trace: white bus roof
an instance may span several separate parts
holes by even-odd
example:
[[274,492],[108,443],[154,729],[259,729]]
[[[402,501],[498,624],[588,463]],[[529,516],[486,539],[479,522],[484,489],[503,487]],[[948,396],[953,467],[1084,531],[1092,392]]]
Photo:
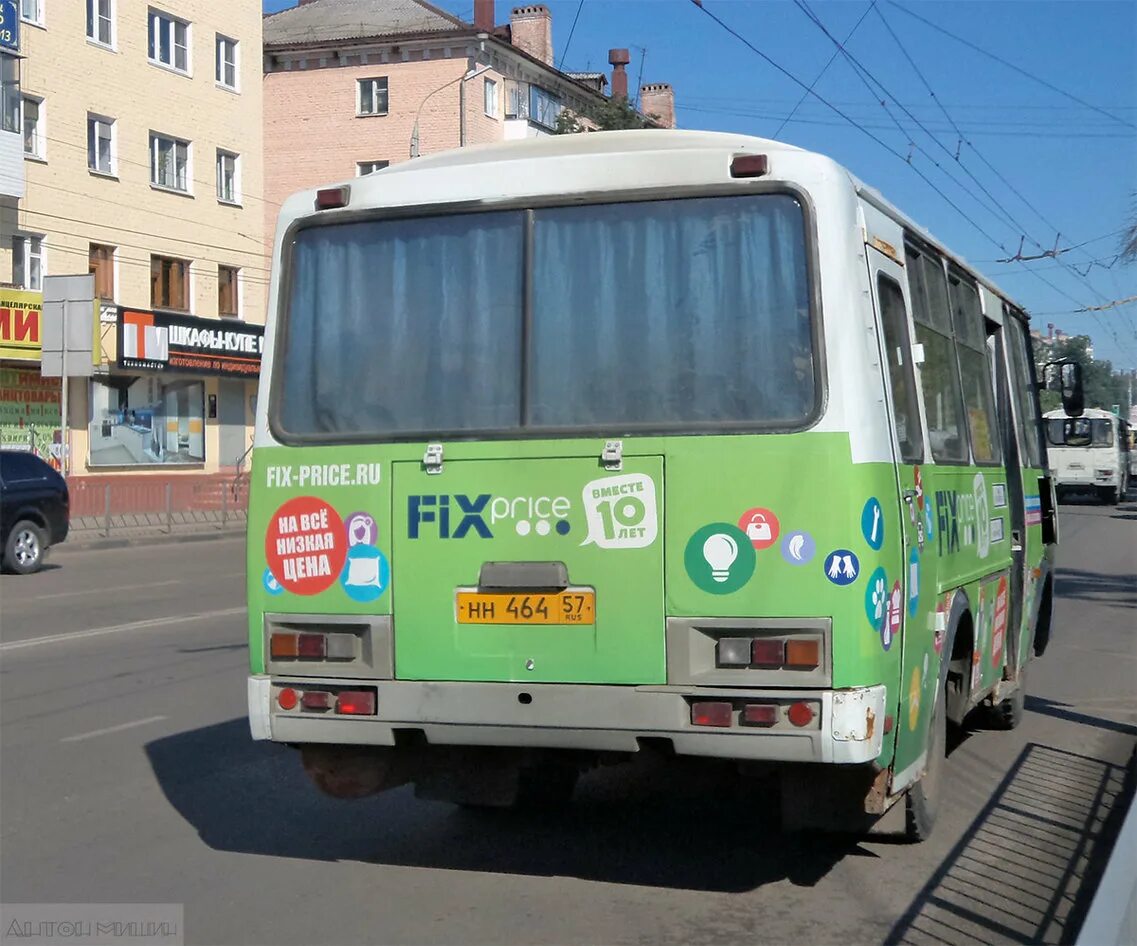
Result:
[[[546,136],[501,143],[470,146],[437,153],[400,163],[366,176],[346,181],[366,206],[372,193],[386,190],[385,183],[391,176],[476,166],[498,162],[641,153],[715,151],[725,153],[780,153],[785,156],[799,155],[812,161],[825,160],[847,177],[858,196],[934,247],[946,257],[971,273],[990,291],[1021,311],[1023,307],[991,280],[884,197],[878,190],[866,184],[829,156],[775,140],[725,132],[665,129],[643,129]],[[305,191],[306,214],[311,205],[312,191]],[[597,180],[597,190],[603,189],[604,180]]]

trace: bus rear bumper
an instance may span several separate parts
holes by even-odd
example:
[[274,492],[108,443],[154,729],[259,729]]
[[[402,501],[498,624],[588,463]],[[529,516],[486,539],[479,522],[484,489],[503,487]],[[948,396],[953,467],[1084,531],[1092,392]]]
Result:
[[[250,675],[248,682],[249,718],[253,738],[293,744],[328,744],[391,747],[408,737],[438,746],[480,746],[630,752],[667,740],[676,754],[741,760],[857,764],[876,760],[883,747],[886,689],[883,685],[835,690],[754,690],[683,686],[629,686],[461,682],[367,681],[365,688],[376,691],[376,713],[368,716],[337,716],[334,710],[281,709],[278,697],[283,687],[302,692],[317,691],[335,691],[361,688],[359,683]],[[719,728],[692,723],[693,703],[731,703],[731,724]],[[744,707],[757,704],[778,706],[778,721],[768,726],[747,725],[742,718]],[[815,710],[809,723],[798,727],[787,717],[790,705],[804,703]]]

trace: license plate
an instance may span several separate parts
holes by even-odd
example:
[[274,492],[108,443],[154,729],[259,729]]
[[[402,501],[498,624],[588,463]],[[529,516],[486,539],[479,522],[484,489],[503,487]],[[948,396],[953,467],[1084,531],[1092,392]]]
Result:
[[458,591],[456,595],[457,624],[590,625],[595,623],[595,592],[590,589],[570,589],[562,592],[544,593],[487,593],[471,591]]

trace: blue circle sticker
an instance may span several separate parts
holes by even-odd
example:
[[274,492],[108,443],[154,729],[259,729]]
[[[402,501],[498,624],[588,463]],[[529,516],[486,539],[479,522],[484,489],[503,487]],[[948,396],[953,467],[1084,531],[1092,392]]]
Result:
[[808,532],[800,531],[795,531],[786,535],[782,542],[781,549],[783,557],[789,564],[797,566],[805,565],[813,559],[816,550],[815,541]]
[[861,524],[862,532],[867,543],[873,550],[879,550],[882,546],[884,539],[884,528],[883,513],[881,505],[877,498],[873,497],[866,502],[862,513]]
[[274,595],[279,595],[283,593],[285,589],[272,573],[270,568],[265,568],[262,579],[265,588],[268,593]]
[[380,550],[370,545],[355,545],[348,549],[345,564],[340,577],[341,586],[347,595],[356,601],[369,602],[376,600],[383,594],[390,581],[390,573],[388,561]]
[[827,578],[832,582],[840,586],[852,585],[859,575],[859,560],[853,552],[847,549],[836,549],[827,555],[824,561],[824,571]]
[[919,597],[920,567],[918,549],[912,548],[909,559],[909,566],[908,611],[910,616],[915,616],[917,610]]
[[879,633],[888,614],[889,600],[889,591],[886,573],[883,567],[878,567],[871,575],[867,584],[865,594],[865,609],[868,620],[874,631]]

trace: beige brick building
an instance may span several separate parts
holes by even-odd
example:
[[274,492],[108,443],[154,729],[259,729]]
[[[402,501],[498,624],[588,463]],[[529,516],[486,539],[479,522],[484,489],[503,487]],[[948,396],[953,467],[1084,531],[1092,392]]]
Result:
[[[296,6],[264,18],[266,212],[270,237],[275,207],[293,191],[372,172],[415,156],[463,146],[551,134],[563,107],[579,113],[605,100],[606,76],[564,73],[553,65],[553,22],[548,8],[539,4],[513,7],[507,24],[497,25],[494,0],[474,0],[472,23],[458,19],[422,0],[301,0]],[[658,123],[674,126],[673,95],[669,85],[644,86],[642,111],[668,118]],[[626,50],[612,50],[614,93],[627,95]]]
[[[36,292],[47,276],[93,272],[101,304],[96,377],[71,381],[69,472],[74,476],[139,474],[180,476],[215,473],[236,467],[249,442],[268,276],[265,254],[260,0],[23,0],[20,46],[24,185],[22,195],[0,197],[0,281]],[[7,360],[9,389],[17,367],[30,368],[27,358],[21,365]],[[10,441],[11,409],[2,420]]]

